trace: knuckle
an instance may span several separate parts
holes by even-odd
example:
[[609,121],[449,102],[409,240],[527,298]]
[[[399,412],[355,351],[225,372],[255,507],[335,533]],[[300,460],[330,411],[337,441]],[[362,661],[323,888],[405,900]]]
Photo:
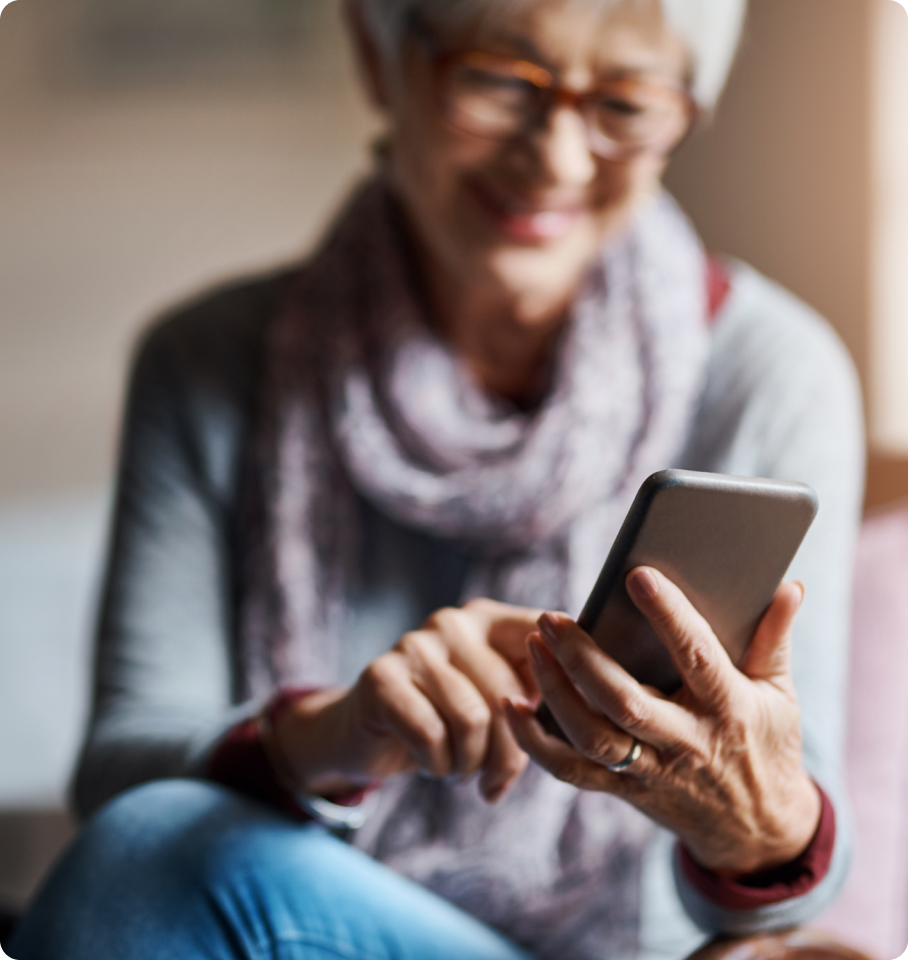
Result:
[[436,748],[444,746],[447,738],[447,734],[445,726],[439,717],[424,721],[421,725],[422,729],[422,734],[427,744]]
[[649,712],[642,691],[628,691],[622,695],[615,708],[614,721],[618,727],[627,731],[637,730],[646,720]]
[[527,766],[529,758],[526,754],[521,751],[514,751],[503,760],[500,767],[503,777],[510,780],[519,776],[523,773]]
[[713,666],[713,651],[708,639],[693,630],[686,629],[681,632],[678,654],[684,668],[692,673],[701,674],[711,671]]
[[464,733],[468,733],[484,731],[490,724],[492,715],[489,707],[483,700],[474,700],[460,705],[456,709],[456,716],[458,725]]
[[612,757],[615,752],[610,737],[604,733],[588,729],[580,736],[575,738],[575,745],[578,751],[590,760],[599,763],[609,763],[614,762]]
[[365,686],[375,691],[380,692],[394,686],[398,679],[399,673],[399,666],[393,654],[384,654],[368,665],[361,674],[361,679]]
[[398,645],[402,653],[409,658],[420,661],[425,661],[438,654],[438,644],[426,630],[408,632],[402,637]]
[[495,772],[495,782],[502,787],[508,786],[518,780],[524,772],[527,764],[524,762],[510,762],[499,765]]
[[583,778],[581,766],[577,761],[571,758],[565,758],[554,762],[550,771],[555,778],[568,784],[575,787],[579,787],[583,786]]
[[455,607],[448,606],[441,608],[434,613],[431,618],[440,626],[457,624],[462,616],[463,611]]
[[444,723],[438,718],[425,718],[416,723],[413,727],[413,733],[418,742],[424,745],[433,755],[438,756],[443,752],[447,741],[447,733]]
[[496,602],[484,597],[471,599],[463,606],[462,611],[485,618],[494,616],[497,612],[499,606]]
[[464,631],[466,615],[463,610],[452,607],[445,607],[434,612],[426,622],[426,626],[436,632],[441,643],[447,645],[451,637],[458,636]]

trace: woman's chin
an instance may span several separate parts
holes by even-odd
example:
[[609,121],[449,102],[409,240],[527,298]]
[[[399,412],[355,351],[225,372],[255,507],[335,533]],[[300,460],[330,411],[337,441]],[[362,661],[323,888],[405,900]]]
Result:
[[472,263],[467,275],[474,283],[483,277],[502,290],[511,290],[516,297],[531,291],[553,291],[578,282],[603,247],[603,226],[585,209],[578,210],[507,213],[475,202],[461,207],[459,218],[464,229],[460,231],[463,259]]
[[539,296],[546,300],[552,297],[561,300],[566,292],[574,288],[587,269],[596,252],[588,243],[574,243],[568,237],[561,241],[543,245],[502,244],[474,261],[477,269],[474,276],[483,275],[498,289],[516,300]]

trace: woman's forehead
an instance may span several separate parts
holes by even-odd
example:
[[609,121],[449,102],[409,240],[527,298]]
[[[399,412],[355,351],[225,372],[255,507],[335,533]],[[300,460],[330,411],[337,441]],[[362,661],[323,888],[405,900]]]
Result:
[[[607,11],[612,8],[623,7],[644,13],[656,22],[671,24],[675,43],[675,61],[683,59],[686,65],[678,78],[675,65],[672,80],[686,82],[700,107],[710,110],[714,107],[725,83],[738,46],[747,11],[747,0],[565,0],[566,6],[577,4],[592,10]],[[412,18],[437,31],[438,39],[451,48],[463,43],[475,44],[489,32],[498,33],[521,17],[526,9],[544,5],[548,0],[353,0],[362,5],[368,26],[387,57],[395,58]],[[453,35],[470,22],[470,36],[460,41]]]

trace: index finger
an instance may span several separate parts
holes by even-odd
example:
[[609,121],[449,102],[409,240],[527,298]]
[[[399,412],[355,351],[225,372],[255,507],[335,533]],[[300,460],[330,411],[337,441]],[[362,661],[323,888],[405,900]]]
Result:
[[489,645],[509,659],[521,658],[525,654],[525,639],[537,630],[537,620],[544,611],[540,609],[522,607],[483,598],[468,602],[464,609],[484,623]]
[[[436,612],[431,621],[448,651],[451,663],[471,680],[488,704],[492,712],[480,786],[484,796],[494,802],[525,769],[527,760],[502,712],[501,704],[504,699],[520,699],[532,692],[519,669],[486,640],[490,619],[500,612],[515,610],[497,603],[494,607],[484,606],[481,612],[470,606],[463,610],[449,609]],[[508,621],[524,622],[521,616],[515,618],[509,613],[504,614]]]
[[477,599],[466,604],[464,610],[481,623],[487,645],[505,659],[518,676],[524,688],[524,695],[532,698],[538,695],[538,690],[533,672],[527,655],[526,638],[538,630],[537,621],[542,613],[541,609],[521,607],[487,599]]
[[650,624],[669,654],[673,664],[687,689],[699,700],[715,704],[726,701],[730,695],[737,671],[712,629],[679,588],[660,572],[650,567],[639,567],[629,572],[626,582],[629,596]]

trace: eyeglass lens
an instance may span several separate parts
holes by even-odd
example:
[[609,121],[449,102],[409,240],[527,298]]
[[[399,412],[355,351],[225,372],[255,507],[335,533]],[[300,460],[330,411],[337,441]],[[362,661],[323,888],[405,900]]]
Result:
[[[506,60],[475,63],[466,58],[450,65],[444,79],[443,95],[448,115],[454,124],[468,132],[492,138],[505,138],[525,132],[542,123],[559,95],[553,79],[545,86],[528,78],[527,73],[535,71],[544,77],[546,72],[532,64]],[[683,94],[671,87],[656,81],[623,78],[601,85],[591,92],[575,98],[590,131],[593,148],[637,147],[656,143],[676,122],[679,109],[683,109]]]

